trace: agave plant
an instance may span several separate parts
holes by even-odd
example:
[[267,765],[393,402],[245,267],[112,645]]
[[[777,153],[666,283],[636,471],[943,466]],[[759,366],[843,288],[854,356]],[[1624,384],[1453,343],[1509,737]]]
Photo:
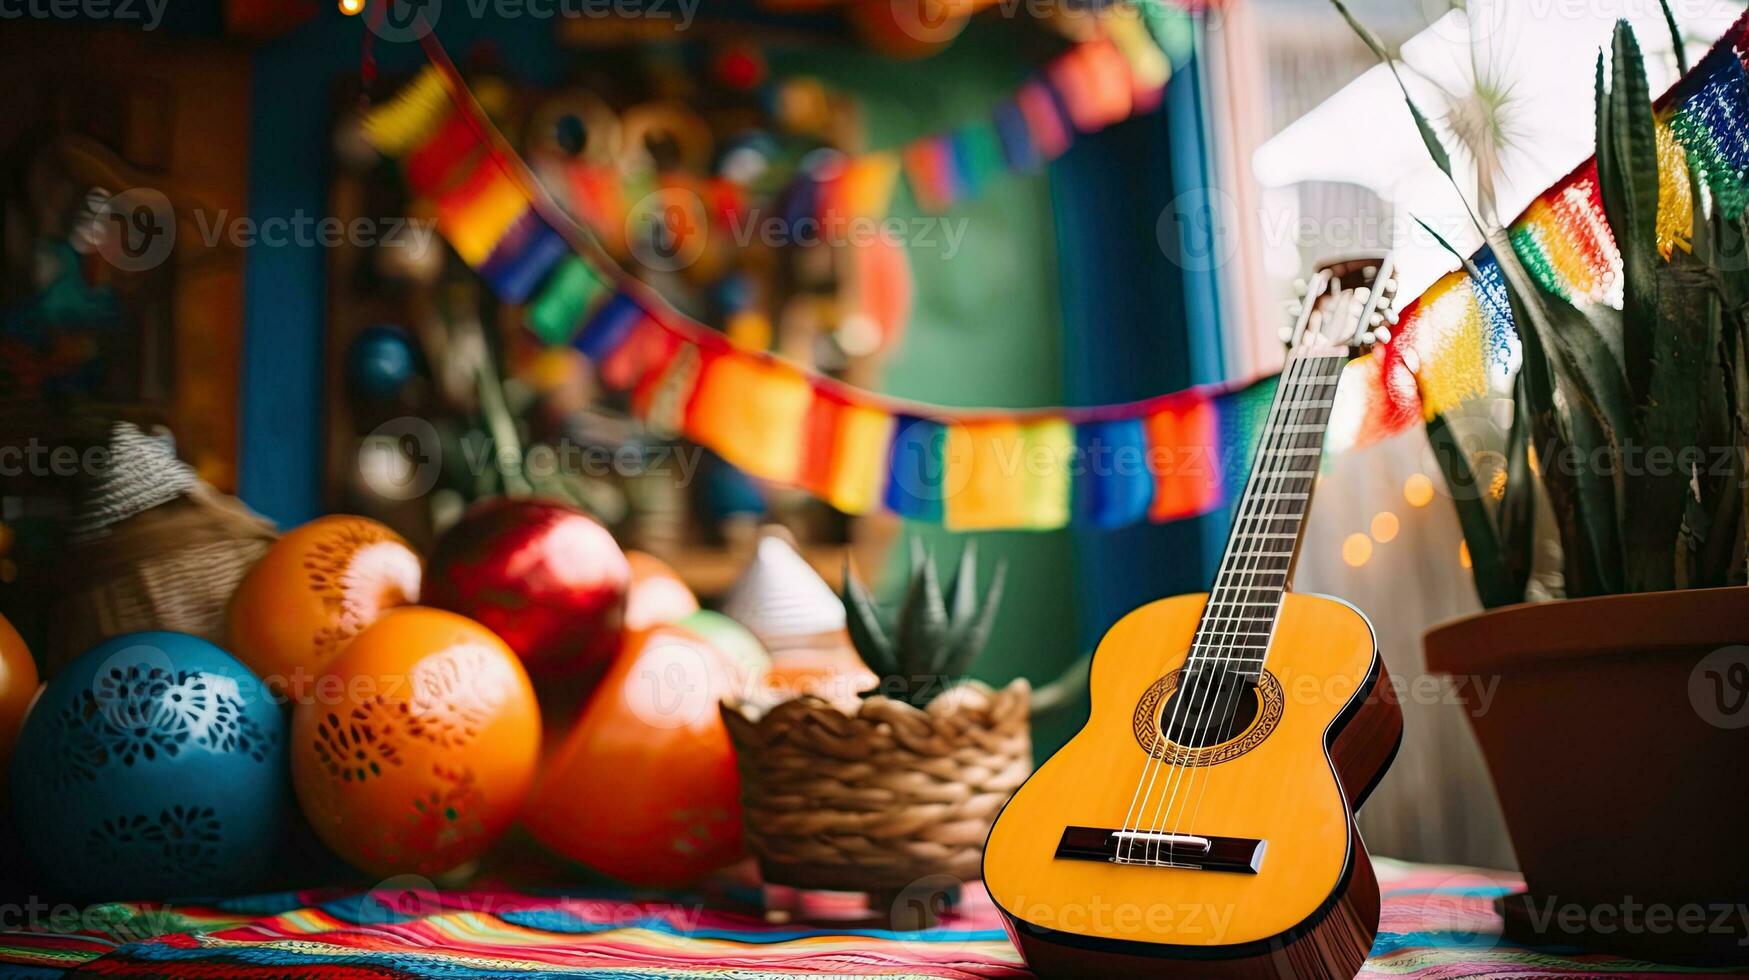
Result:
[[[1715,193],[1702,178],[1710,162],[1689,157],[1685,186],[1659,168],[1670,165],[1670,145],[1662,155],[1643,57],[1630,26],[1619,22],[1607,58],[1600,52],[1596,76],[1597,175],[1606,217],[1623,259],[1623,305],[1571,301],[1528,272],[1507,229],[1477,220],[1505,280],[1507,299],[1522,346],[1504,483],[1490,494],[1455,500],[1480,598],[1489,608],[1525,600],[1536,536],[1536,509],[1545,506],[1561,547],[1563,594],[1576,597],[1738,584],[1745,574],[1745,447],[1749,447],[1749,268],[1744,265],[1745,201],[1730,193]],[[1474,486],[1468,452],[1440,418],[1427,429],[1449,484]],[[1693,222],[1666,255],[1659,247],[1659,210],[1684,200]],[[1409,100],[1411,111],[1434,162],[1451,178],[1451,163],[1425,115]],[[1331,2],[1381,59],[1393,63],[1380,42],[1336,0]],[[1473,278],[1475,265],[1459,254]]]
[[988,641],[1006,576],[1006,564],[999,563],[981,597],[976,590],[977,566],[975,544],[968,542],[959,557],[953,578],[944,593],[934,561],[919,541],[913,538],[910,581],[895,616],[887,617],[853,573],[847,559],[842,594],[849,635],[862,660],[880,679],[879,685],[864,696],[879,694],[921,708],[966,676],[969,666]]

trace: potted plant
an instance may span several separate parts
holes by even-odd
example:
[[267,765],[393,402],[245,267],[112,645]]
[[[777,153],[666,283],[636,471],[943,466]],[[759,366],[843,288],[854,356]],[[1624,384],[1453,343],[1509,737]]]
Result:
[[[965,675],[988,638],[1002,590],[1004,570],[1000,565],[980,595],[975,552],[968,544],[945,592],[933,560],[914,545],[910,582],[895,616],[882,611],[847,567],[841,596],[853,645],[880,682],[849,704],[808,694],[768,706],[745,700],[724,703],[721,711],[738,756],[746,837],[768,885],[871,893],[871,908],[892,910],[896,918],[921,910],[924,919],[908,925],[927,925],[933,899],[908,912],[894,903],[929,882],[974,881],[979,875],[983,842],[999,809],[1031,771],[1028,683],[1020,679],[997,691]],[[930,886],[931,894],[953,889]]]
[[[1744,925],[1652,928],[1633,908],[1735,908],[1749,897],[1749,844],[1740,833],[1749,785],[1737,772],[1749,751],[1749,649],[1749,589],[1744,586],[1749,497],[1749,263],[1745,263],[1745,199],[1732,158],[1707,151],[1686,109],[1699,94],[1712,118],[1742,127],[1749,118],[1738,51],[1746,22],[1742,21],[1670,95],[1654,105],[1634,32],[1621,22],[1596,74],[1596,186],[1620,259],[1621,304],[1569,299],[1526,268],[1515,236],[1492,220],[1485,172],[1477,221],[1501,270],[1523,357],[1511,394],[1515,419],[1498,451],[1506,464],[1478,493],[1453,492],[1484,613],[1430,630],[1424,639],[1429,668],[1441,674],[1499,679],[1491,700],[1471,703],[1469,715],[1489,767],[1530,893],[1503,901],[1509,924],[1523,934],[1665,959],[1743,960]],[[1453,488],[1477,488],[1474,451],[1442,417],[1427,423],[1435,454]],[[1463,132],[1464,113],[1453,113],[1454,130],[1480,169],[1489,165],[1487,120]],[[1410,105],[1434,161],[1451,176],[1451,164],[1425,116]],[[1350,16],[1349,23],[1388,64],[1383,46]],[[1534,567],[1557,541],[1557,569]]]

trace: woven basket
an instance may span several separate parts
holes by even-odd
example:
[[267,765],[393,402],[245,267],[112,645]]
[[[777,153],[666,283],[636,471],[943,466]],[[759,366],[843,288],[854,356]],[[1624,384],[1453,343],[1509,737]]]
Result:
[[189,633],[224,646],[226,605],[239,580],[277,538],[271,525],[235,500],[201,483],[181,496],[116,523],[103,534],[74,544],[66,557],[60,578],[65,590],[54,603],[43,660],[51,673],[104,638],[144,630],[169,630]]
[[748,705],[724,703],[721,710],[738,755],[746,836],[767,883],[802,888],[888,893],[903,890],[925,877],[947,875],[965,882],[979,878],[983,843],[999,810],[1032,770],[1028,683],[1018,680],[999,691],[971,682],[939,697],[924,710],[880,696],[862,701],[853,715],[811,696],[785,701],[755,719]]

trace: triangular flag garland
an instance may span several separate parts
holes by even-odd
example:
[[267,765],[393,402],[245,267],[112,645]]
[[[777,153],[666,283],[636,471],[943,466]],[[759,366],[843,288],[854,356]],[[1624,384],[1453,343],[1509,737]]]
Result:
[[[1329,445],[1334,450],[1370,443],[1444,414],[1511,378],[1518,366],[1519,344],[1499,266],[1485,247],[1472,259],[1482,279],[1478,284],[1462,269],[1443,277],[1403,310],[1393,340],[1351,366],[1338,395]],[[1674,249],[1688,249],[1693,213],[1690,168],[1695,166],[1721,214],[1736,217],[1749,208],[1749,78],[1744,67],[1749,48],[1749,18],[1746,14],[1657,104],[1660,199],[1656,238],[1666,259]],[[1574,303],[1622,305],[1622,258],[1605,216],[1593,157],[1535,199],[1508,230],[1515,254],[1542,286]]]
[[[900,185],[908,186],[920,209],[942,213],[978,194],[1004,173],[1034,173],[1069,150],[1078,134],[1095,132],[1158,108],[1175,64],[1133,8],[1122,4],[1100,17],[1101,36],[1077,44],[1028,79],[986,118],[912,140],[902,148],[858,154],[833,162],[828,169],[799,173],[759,203],[751,200],[748,188],[725,178],[673,173],[627,177],[613,161],[537,157],[535,169],[554,198],[617,254],[627,253],[620,240],[633,204],[660,189],[686,189],[705,204],[705,217],[732,225],[754,207],[782,216],[788,224],[812,217],[823,230],[821,240],[839,240],[832,229],[847,227],[850,218],[883,217]],[[431,156],[454,155],[456,149],[441,132],[432,136]],[[1175,8],[1162,8],[1156,16],[1167,19],[1189,17]],[[409,180],[427,168],[409,159]]]
[[[1139,402],[1105,407],[1027,411],[962,411],[895,400],[848,386],[769,355],[736,348],[724,335],[677,312],[646,286],[617,269],[580,227],[567,219],[479,108],[441,47],[428,35],[424,43],[432,65],[392,100],[366,114],[365,133],[378,150],[402,160],[411,190],[434,203],[443,236],[505,302],[526,305],[527,326],[545,345],[570,345],[594,362],[605,385],[629,393],[632,410],[654,429],[683,434],[756,477],[802,488],[850,514],[880,509],[957,529],[1055,529],[1072,523],[1103,528],[1201,515],[1226,504],[1242,483],[1275,386],[1273,377],[1248,386],[1199,388]],[[1064,125],[1092,125],[1112,111],[1085,106]]]
[[[1053,528],[1072,523],[1105,527],[1194,516],[1223,505],[1244,474],[1256,426],[1273,390],[1273,380],[1240,389],[1199,389],[1129,405],[1036,412],[966,412],[905,403],[851,388],[766,355],[739,350],[714,330],[686,318],[618,269],[560,212],[473,101],[440,46],[426,38],[432,68],[366,120],[367,133],[379,150],[402,159],[412,188],[437,204],[440,230],[506,302],[528,303],[528,326],[547,345],[569,344],[595,361],[606,384],[631,393],[634,410],[652,426],[683,433],[759,477],[802,487],[852,514],[877,508],[959,529]],[[1487,392],[1517,369],[1518,343],[1497,263],[1485,248],[1474,258],[1482,281],[1454,271],[1405,308],[1393,340],[1350,367],[1333,420],[1331,448],[1366,444],[1406,430]],[[1661,198],[1658,240],[1664,253],[1687,247],[1694,205],[1687,174],[1693,166],[1721,212],[1740,216],[1749,205],[1749,73],[1745,72],[1746,16],[1658,104]],[[1582,165],[1531,204],[1509,230],[1514,250],[1544,286],[1579,303],[1621,303],[1621,258],[1602,210],[1594,161]],[[1024,86],[1012,104],[998,111],[997,130],[1044,111],[1067,131],[1098,119],[1089,109],[1056,111],[1063,98]],[[1055,145],[1052,127],[1027,123],[1028,140],[1042,153]]]

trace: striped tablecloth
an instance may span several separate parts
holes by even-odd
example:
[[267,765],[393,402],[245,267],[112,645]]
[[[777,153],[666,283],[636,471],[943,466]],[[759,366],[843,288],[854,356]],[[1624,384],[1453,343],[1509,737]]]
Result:
[[[725,911],[723,901],[538,894],[507,891],[425,891],[391,881],[369,892],[335,890],[264,895],[207,906],[116,905],[37,910],[46,928],[0,933],[0,977],[50,977],[71,969],[85,975],[231,977],[400,977],[461,978],[511,975],[618,978],[757,978],[818,974],[895,977],[996,978],[1028,975],[981,889],[968,889],[960,909],[937,928],[919,933],[774,924],[754,914]],[[1362,978],[1516,978],[1580,976],[1673,977],[1709,972],[1660,966],[1566,949],[1530,949],[1505,940],[1491,900],[1520,886],[1509,874],[1378,861],[1384,904],[1380,935]]]

